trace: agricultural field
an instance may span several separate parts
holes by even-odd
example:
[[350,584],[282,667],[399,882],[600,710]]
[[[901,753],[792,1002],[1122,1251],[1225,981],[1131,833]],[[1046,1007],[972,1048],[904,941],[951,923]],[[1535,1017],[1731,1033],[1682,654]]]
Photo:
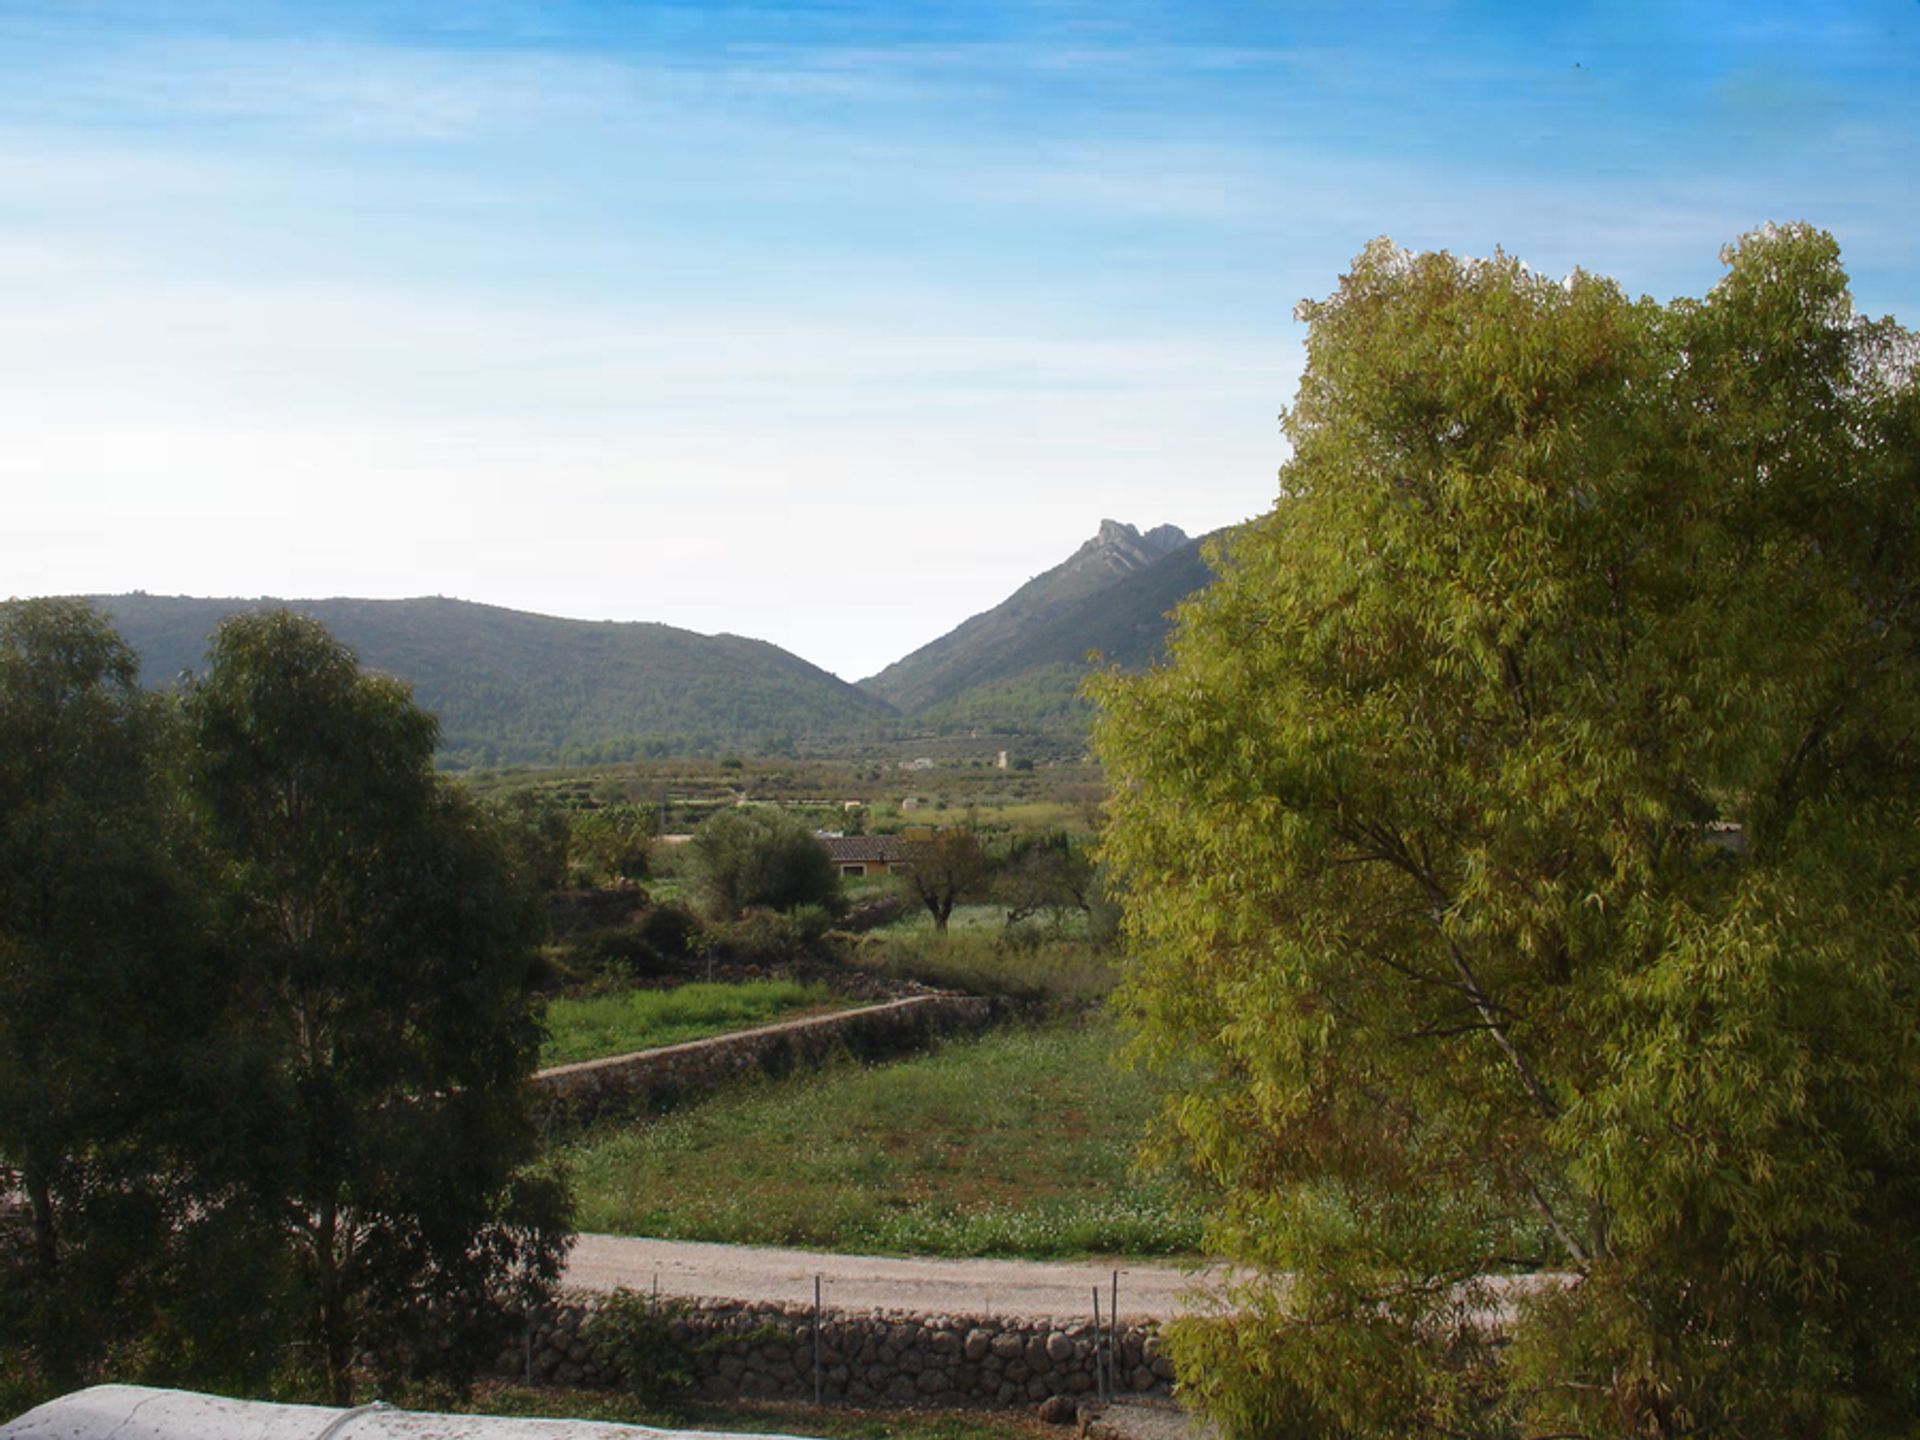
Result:
[[695,1240],[801,1246],[832,1251],[1057,1258],[1093,1255],[1161,1256],[1195,1253],[1201,1243],[1197,1218],[1170,1177],[1135,1174],[1135,1150],[1158,1110],[1157,1089],[1147,1077],[1114,1066],[1119,1037],[1105,1018],[1067,1015],[1046,1023],[1012,1026],[911,1059],[869,1068],[850,1062],[810,1075],[747,1083],[665,1116],[595,1126],[562,1145],[560,1157],[571,1174],[583,1230]]
[[636,989],[607,994],[554,998],[546,1008],[549,1038],[542,1049],[541,1065],[552,1066],[681,1043],[782,1020],[847,1008],[850,1003],[820,985],[777,979],[739,983],[688,983],[668,989]]

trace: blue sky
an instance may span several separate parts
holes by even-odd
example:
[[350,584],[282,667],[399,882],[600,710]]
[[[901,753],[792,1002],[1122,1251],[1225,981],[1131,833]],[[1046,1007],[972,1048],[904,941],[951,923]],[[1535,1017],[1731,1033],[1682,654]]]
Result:
[[1711,286],[1720,245],[1766,220],[1810,219],[1838,236],[1861,308],[1920,324],[1920,4],[1494,5],[392,3],[0,3],[0,486],[0,593],[445,594],[588,618],[642,619],[762,636],[855,679],[987,606],[1114,518],[1203,531],[1267,509],[1302,347],[1293,302],[1326,293],[1370,237],[1476,254],[1500,246],[1552,274],[1580,265],[1662,298]]

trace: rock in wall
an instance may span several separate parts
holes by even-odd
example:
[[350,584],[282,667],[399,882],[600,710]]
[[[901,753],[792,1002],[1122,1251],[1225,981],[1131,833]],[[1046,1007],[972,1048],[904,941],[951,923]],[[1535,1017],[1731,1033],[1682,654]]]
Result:
[[[1161,1347],[1157,1324],[1122,1322],[1115,1337],[1086,1320],[823,1310],[819,1346],[821,1396],[830,1403],[986,1407],[1029,1406],[1053,1396],[1087,1397],[1100,1388],[1097,1367],[1109,1352],[1114,1394],[1171,1394],[1175,1370]],[[692,1376],[691,1390],[707,1398],[813,1399],[814,1393],[814,1317],[810,1306],[701,1300],[663,1303],[675,1361]],[[566,1386],[618,1386],[624,1376],[594,1345],[593,1329],[601,1298],[570,1298],[537,1319],[522,1342],[499,1355],[500,1376]]]
[[1001,1007],[991,998],[930,993],[851,1011],[786,1022],[678,1045],[547,1069],[534,1076],[536,1114],[546,1120],[584,1120],[608,1110],[662,1107],[755,1072],[778,1075],[819,1065],[843,1050],[868,1060],[924,1047],[939,1035],[977,1031],[992,1023]]

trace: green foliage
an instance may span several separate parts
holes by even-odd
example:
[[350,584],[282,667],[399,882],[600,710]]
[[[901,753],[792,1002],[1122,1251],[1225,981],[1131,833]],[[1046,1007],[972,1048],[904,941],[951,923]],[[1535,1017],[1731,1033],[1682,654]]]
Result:
[[585,1335],[600,1363],[619,1370],[626,1391],[646,1406],[665,1404],[693,1384],[694,1373],[687,1345],[674,1336],[674,1323],[681,1311],[678,1306],[621,1286],[602,1300]]
[[1159,1096],[1148,1078],[1113,1068],[1114,1035],[1105,1023],[1000,1029],[976,1041],[948,1043],[926,1056],[868,1069],[850,1064],[805,1076],[748,1084],[659,1118],[595,1126],[562,1155],[578,1187],[583,1226],[598,1231],[736,1243],[814,1246],[838,1251],[969,1255],[1161,1254],[1192,1251],[1198,1238],[1197,1220],[1165,1178],[1133,1175],[1131,1154]]
[[645,878],[648,872],[648,854],[655,833],[652,813],[644,808],[625,802],[605,805],[572,816],[570,855],[570,879],[577,884],[590,885]]
[[947,827],[934,832],[930,838],[903,842],[893,873],[899,876],[902,887],[925,907],[937,930],[944,933],[957,902],[986,895],[997,868],[996,859],[970,827]]
[[622,1392],[491,1384],[477,1391],[466,1408],[470,1413],[580,1419],[627,1425],[638,1424],[739,1434],[809,1435],[834,1440],[1033,1440],[1033,1421],[1019,1412],[846,1409],[817,1407],[808,1402],[737,1401],[713,1402],[678,1395],[665,1404],[650,1405]]
[[786,980],[765,980],[737,984],[694,983],[663,990],[631,990],[617,994],[550,1000],[546,1013],[550,1034],[541,1056],[544,1065],[556,1065],[672,1044],[762,1024],[795,1012],[833,1007],[833,996],[825,987]]
[[487,804],[493,814],[501,840],[527,886],[547,893],[565,887],[569,879],[569,857],[573,842],[573,829],[567,809],[547,791],[530,787],[511,790],[488,797]]
[[[1832,240],[1799,226],[1744,238],[1709,297],[1660,307],[1583,273],[1559,285],[1518,266],[1370,247],[1330,301],[1302,307],[1312,329],[1278,507],[1233,542],[1215,587],[1185,608],[1166,668],[1097,686],[1113,799],[1107,853],[1127,879],[1138,962],[1125,1001],[1146,1055],[1202,1066],[1166,1115],[1167,1144],[1220,1191],[1212,1241],[1257,1272],[1238,1319],[1186,1327],[1176,1339],[1199,1398],[1231,1434],[1906,1434],[1920,1414],[1920,826],[1920,666],[1913,606],[1920,420],[1912,335],[1855,317]],[[1553,1276],[1512,1298],[1511,1345],[1484,1343],[1495,1275]]]
[[1096,944],[1035,934],[1028,939],[1028,926],[1011,933],[998,924],[998,915],[982,911],[989,924],[981,927],[907,933],[892,930],[867,938],[850,957],[850,963],[865,970],[980,995],[1000,995],[1027,1001],[1074,1004],[1100,1000],[1110,993],[1116,981],[1116,959],[1109,949]]
[[172,1237],[188,1217],[197,1179],[185,1149],[212,1094],[201,1084],[215,1046],[206,993],[210,959],[197,934],[199,917],[174,859],[174,817],[164,768],[172,742],[169,712],[135,685],[135,658],[102,619],[81,602],[38,600],[0,605],[0,1194],[18,1194],[20,1205],[0,1201],[0,1343],[54,1381],[69,1383],[108,1348],[138,1333],[164,1301]]
[[275,1233],[298,1284],[313,1343],[336,1401],[349,1400],[353,1359],[364,1347],[436,1337],[446,1364],[468,1363],[502,1300],[540,1294],[556,1278],[567,1229],[563,1195],[527,1168],[535,1149],[523,1091],[539,1042],[525,987],[541,923],[536,898],[516,883],[512,860],[474,803],[432,773],[436,726],[396,681],[361,674],[352,654],[313,620],[283,612],[233,618],[215,634],[207,674],[186,693],[193,791],[223,874],[223,929],[255,1017],[240,1044],[250,1083],[231,1100],[249,1134],[236,1177]]
[[[438,597],[400,600],[331,599],[293,602],[356,651],[369,667],[406,680],[422,705],[441,718],[440,759],[452,767],[613,763],[669,755],[709,754],[740,749],[766,754],[811,737],[870,737],[898,719],[891,706],[774,645],[737,636],[705,636],[661,624],[572,621]],[[142,657],[146,682],[161,685],[199,664],[210,634],[230,615],[259,611],[277,603],[123,594],[99,602]]]
[[710,913],[721,919],[733,918],[751,906],[783,911],[802,905],[839,906],[838,876],[826,852],[806,821],[769,807],[740,807],[719,812],[698,827],[688,847],[696,882]]
[[992,880],[992,895],[1005,911],[1005,923],[1010,930],[1029,918],[1046,915],[1056,933],[1064,931],[1068,915],[1091,916],[1102,899],[1101,877],[1089,844],[1061,830],[1014,836]]

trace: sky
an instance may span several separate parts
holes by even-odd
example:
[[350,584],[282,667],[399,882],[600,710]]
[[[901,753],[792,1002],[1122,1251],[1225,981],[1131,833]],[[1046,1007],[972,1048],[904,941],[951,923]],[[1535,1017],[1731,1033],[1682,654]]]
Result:
[[1837,236],[1860,309],[1920,323],[1920,3],[1134,3],[697,3],[434,0],[0,0],[0,595],[125,592],[278,597],[446,595],[579,618],[645,620],[769,639],[851,680],[873,673],[1064,558],[1107,518],[1201,533],[1269,509],[1304,342],[1294,303],[1327,294],[1370,238],[1470,255],[1504,250],[1553,275],[1581,266],[1663,300],[1712,286],[1721,245],[1768,221],[1809,220]]

